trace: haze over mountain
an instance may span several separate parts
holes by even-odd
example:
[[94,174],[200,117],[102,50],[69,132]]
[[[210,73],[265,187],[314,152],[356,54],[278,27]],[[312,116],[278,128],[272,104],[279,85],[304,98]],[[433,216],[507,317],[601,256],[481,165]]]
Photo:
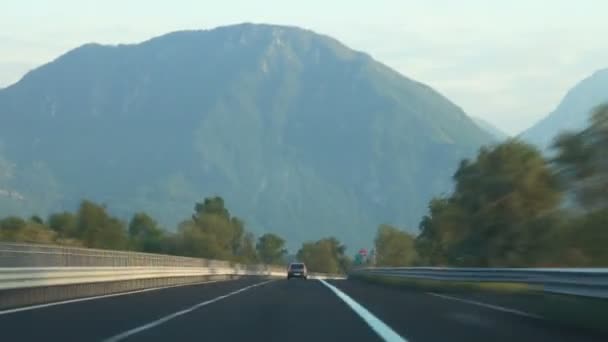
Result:
[[104,46],[88,43],[27,74],[21,81],[0,91],[0,187],[17,191],[26,198],[22,202],[0,197],[0,214],[45,212],[72,207],[83,197],[106,203],[111,211],[125,216],[143,209],[169,227],[190,216],[195,202],[215,193],[224,197],[229,208],[256,232],[271,231],[286,237],[292,248],[303,241],[333,235],[353,248],[369,243],[378,223],[391,223],[415,229],[430,197],[450,191],[451,177],[461,158],[473,155],[480,146],[494,140],[470,120],[461,109],[429,87],[401,75],[363,53],[353,51],[332,38],[293,27],[244,24],[208,30],[175,32],[135,45]]
[[476,124],[482,129],[488,133],[492,136],[498,141],[502,141],[508,138],[510,136],[509,135],[492,124],[485,120],[477,117],[471,117],[475,124]]
[[543,149],[547,149],[551,144],[554,138],[561,132],[579,130],[586,126],[589,117],[592,110],[601,104],[608,102],[608,69],[604,69],[596,72],[587,78],[581,81],[570,90],[562,100],[555,110],[533,126],[521,134],[521,138],[538,146]]

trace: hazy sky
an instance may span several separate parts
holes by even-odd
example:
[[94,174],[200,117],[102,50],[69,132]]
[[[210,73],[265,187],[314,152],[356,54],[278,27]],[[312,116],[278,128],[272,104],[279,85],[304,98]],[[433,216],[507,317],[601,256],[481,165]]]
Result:
[[208,28],[242,22],[285,24],[300,26],[333,36],[352,48],[364,51],[407,76],[430,85],[445,95],[471,115],[484,118],[510,133],[518,133],[554,109],[569,88],[596,70],[608,67],[608,45],[605,40],[608,35],[608,0],[514,0],[508,1],[474,0],[428,0],[424,1],[386,0],[365,1],[351,0],[217,0],[173,0],[169,1],[137,0],[2,0],[0,15],[0,88],[14,83],[28,71],[83,43],[92,42],[111,44],[137,42],[174,30]]

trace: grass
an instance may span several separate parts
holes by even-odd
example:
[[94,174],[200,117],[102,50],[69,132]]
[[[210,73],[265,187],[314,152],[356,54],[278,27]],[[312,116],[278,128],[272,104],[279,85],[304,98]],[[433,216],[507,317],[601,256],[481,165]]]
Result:
[[545,319],[575,328],[587,330],[602,334],[608,334],[608,299],[596,298],[548,293],[544,292],[542,286],[535,286],[523,283],[493,282],[467,282],[404,278],[384,276],[376,276],[358,275],[354,277],[363,281],[380,284],[387,286],[430,292],[438,292],[458,294],[491,295],[488,304],[496,304],[507,303],[503,305],[541,316]]
[[530,285],[522,283],[490,282],[475,282],[453,281],[423,279],[405,278],[385,276],[377,276],[357,275],[356,278],[361,280],[395,287],[408,288],[425,291],[454,292],[489,291],[503,293],[511,293],[515,292],[520,293],[541,290]]

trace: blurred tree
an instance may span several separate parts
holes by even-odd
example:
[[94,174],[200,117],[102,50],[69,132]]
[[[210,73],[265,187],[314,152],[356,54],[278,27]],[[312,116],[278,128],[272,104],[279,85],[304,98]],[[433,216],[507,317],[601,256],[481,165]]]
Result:
[[284,263],[284,258],[288,252],[285,248],[285,242],[282,238],[275,234],[268,233],[261,236],[258,240],[256,247],[257,253],[261,261],[266,264],[280,264]]
[[254,263],[258,262],[258,257],[255,244],[255,236],[251,233],[246,233],[243,237],[242,241],[239,246],[238,250],[236,252],[237,257],[237,261],[244,263]]
[[22,218],[14,216],[10,216],[0,220],[0,238],[4,241],[16,241],[19,233],[21,231],[25,228],[27,223]]
[[415,239],[409,234],[389,225],[382,225],[378,228],[375,240],[376,262],[377,266],[410,266],[414,265],[418,258],[418,257],[415,247]]
[[569,132],[559,135],[555,140],[553,146],[558,155],[553,160],[557,168],[557,173],[560,178],[565,189],[575,194],[578,201],[586,210],[591,211],[608,207],[608,104],[597,107],[592,114],[588,127],[579,132]]
[[77,233],[87,247],[110,249],[115,249],[119,250],[128,248],[128,242],[125,225],[122,221],[109,215],[104,207],[90,201],[84,200],[79,207],[77,225]]
[[195,204],[195,212],[190,219],[181,223],[176,233],[165,232],[151,216],[144,212],[134,214],[127,226],[120,220],[110,215],[104,206],[87,200],[82,201],[76,214],[65,212],[51,214],[48,219],[48,228],[40,217],[33,217],[27,221],[18,217],[8,217],[0,220],[0,240],[11,241],[52,243],[109,249],[132,249],[145,252],[170,254],[250,263],[259,262],[258,250],[263,252],[265,260],[272,263],[280,263],[286,253],[284,240],[273,234],[267,234],[261,238],[257,245],[253,234],[245,230],[245,223],[237,217],[231,216],[221,197],[214,197]]
[[177,254],[191,257],[212,258],[228,260],[229,256],[226,250],[222,250],[216,241],[216,237],[203,231],[192,221],[186,221],[181,223],[178,229],[178,235],[176,240],[177,244]]
[[56,234],[46,226],[32,219],[28,221],[18,217],[12,216],[0,220],[0,241],[5,241],[29,243],[37,243],[50,244],[55,242]]
[[245,233],[244,222],[236,217],[231,217],[230,221],[231,229],[230,245],[231,249],[231,253],[236,256],[241,254],[246,238]]
[[297,259],[305,263],[310,271],[325,273],[343,273],[348,271],[352,265],[352,260],[345,256],[346,247],[339,242],[336,238],[330,237],[319,240],[315,242],[308,242],[303,244],[297,254]]
[[608,266],[608,248],[606,248],[608,241],[608,230],[606,226],[608,222],[608,209],[600,209],[576,218],[569,223],[565,237],[564,249],[569,254],[565,255],[569,257],[562,261],[571,266],[604,267]]
[[163,230],[158,225],[156,221],[147,214],[143,212],[134,214],[129,224],[128,230],[131,241],[135,250],[146,252],[155,253],[161,252],[163,250],[162,243],[164,237]]
[[561,199],[561,195],[552,172],[538,150],[531,146],[516,140],[511,140],[493,147],[482,147],[474,162],[463,160],[453,178],[456,184],[454,193],[448,199],[434,199],[429,206],[429,214],[423,218],[420,226],[421,232],[416,243],[424,262],[439,264],[482,266],[519,266],[531,263],[527,258],[538,245],[536,241],[544,240],[543,236],[549,233],[545,227],[529,224],[555,212]]
[[4,231],[17,231],[24,228],[26,226],[26,222],[22,218],[14,216],[10,216],[5,218],[0,221],[0,228]]
[[58,233],[60,237],[66,238],[72,238],[77,237],[77,218],[75,214],[66,211],[66,212],[51,214],[48,219],[49,227],[53,230]]
[[[458,231],[462,231],[460,222],[463,221],[462,215],[456,215],[457,207],[451,204],[448,198],[433,198],[429,204],[429,214],[423,217],[419,226],[420,232],[416,239],[416,249],[419,255],[421,262],[428,265],[446,265],[448,262],[448,253],[450,244],[454,242],[455,234],[449,234]],[[448,221],[452,226],[452,228],[447,228]]]
[[185,255],[226,260],[245,261],[245,254],[252,258],[251,252],[245,250],[251,246],[244,246],[249,242],[247,239],[243,221],[236,217],[231,216],[222,198],[217,197],[207,198],[201,203],[195,203],[195,212],[192,216],[191,220],[184,221],[180,226],[176,243],[178,253],[182,253]]
[[30,217],[30,221],[37,224],[44,225],[44,221],[41,217],[37,215],[34,215]]
[[201,218],[205,215],[216,215],[225,219],[230,219],[230,215],[229,211],[225,208],[224,199],[218,196],[214,196],[216,197],[205,198],[203,203],[195,203],[195,213],[193,216],[193,220],[196,221]]

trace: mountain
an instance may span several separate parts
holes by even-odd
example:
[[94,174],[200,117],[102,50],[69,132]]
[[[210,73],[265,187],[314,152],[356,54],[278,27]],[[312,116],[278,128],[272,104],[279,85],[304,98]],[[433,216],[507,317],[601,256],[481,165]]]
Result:
[[510,136],[509,135],[496,127],[492,124],[485,120],[477,117],[472,117],[473,122],[483,130],[485,131],[493,137],[497,141],[502,141],[508,138]]
[[579,130],[586,126],[591,111],[598,105],[608,102],[608,69],[604,69],[594,73],[594,74],[578,83],[575,87],[568,91],[566,95],[555,110],[533,126],[521,134],[521,138],[538,146],[543,149],[547,149],[551,144],[554,138],[560,133],[567,130]]
[[242,217],[255,233],[276,232],[287,238],[292,249],[304,241],[333,235],[354,248],[369,245],[378,223],[391,223],[415,229],[431,197],[451,190],[451,177],[461,158],[473,155],[480,146],[493,140],[473,123],[461,109],[429,87],[405,77],[363,53],[349,49],[332,38],[297,28],[266,25],[243,24],[208,30],[175,32],[135,45],[104,46],[97,44],[86,44],[25,75],[19,82],[0,91],[0,137],[3,157],[13,165],[13,171],[0,187],[15,189],[27,199],[21,209],[41,213],[72,207],[83,197],[105,203],[111,211],[125,217],[137,210],[145,210],[169,228],[191,215],[194,203],[206,196],[221,195],[235,215]]

